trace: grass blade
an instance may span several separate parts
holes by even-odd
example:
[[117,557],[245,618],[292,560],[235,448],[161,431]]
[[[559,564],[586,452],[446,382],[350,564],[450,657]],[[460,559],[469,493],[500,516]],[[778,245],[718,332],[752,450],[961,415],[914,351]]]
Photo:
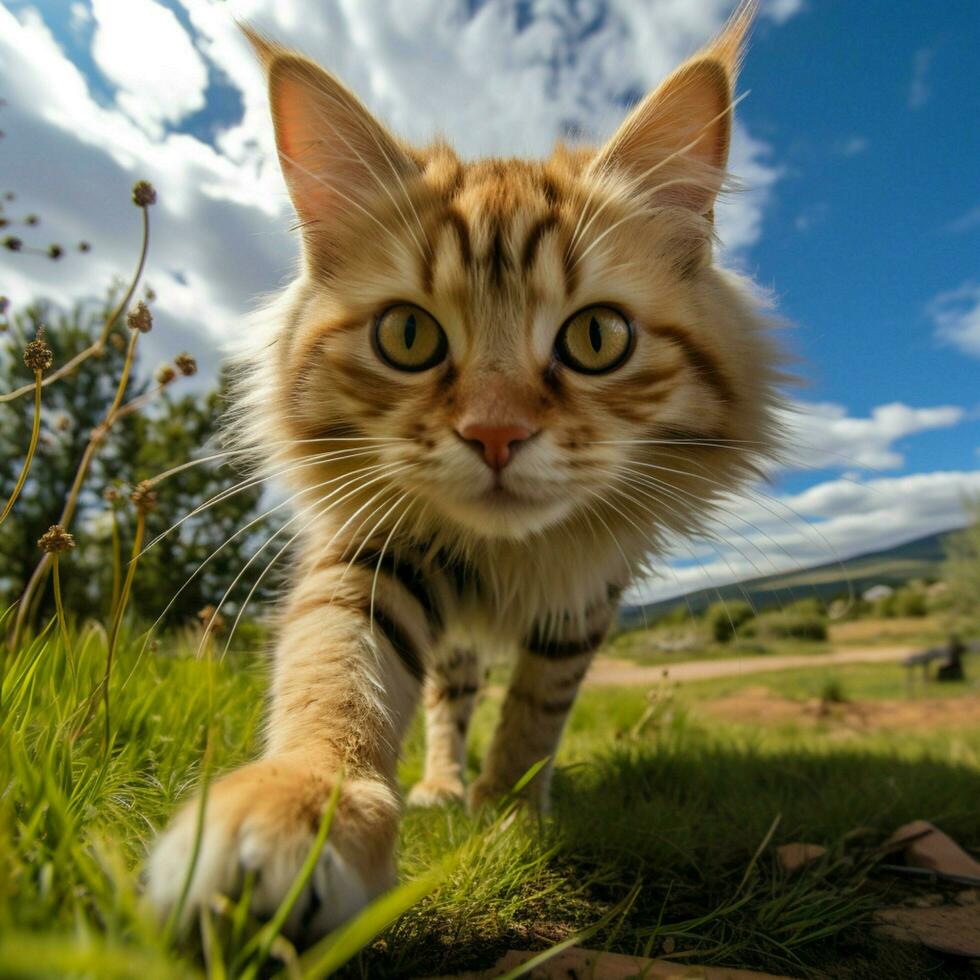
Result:
[[456,855],[452,855],[441,865],[419,878],[399,886],[378,898],[351,920],[330,934],[301,958],[301,974],[304,980],[318,980],[332,974],[368,945],[403,914],[436,889],[451,869],[456,860]]

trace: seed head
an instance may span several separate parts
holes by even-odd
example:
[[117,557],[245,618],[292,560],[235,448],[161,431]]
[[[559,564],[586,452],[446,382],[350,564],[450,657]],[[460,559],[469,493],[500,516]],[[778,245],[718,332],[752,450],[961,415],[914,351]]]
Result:
[[182,376],[189,377],[197,373],[197,364],[195,358],[187,352],[182,352],[175,357],[174,362],[175,367]]
[[156,204],[157,196],[155,189],[148,181],[140,180],[134,184],[132,192],[132,200],[136,205],[144,208]]
[[53,352],[44,338],[43,326],[38,329],[36,337],[26,345],[23,356],[25,365],[33,372],[42,372],[50,368],[53,362]]
[[19,252],[22,247],[22,240],[16,236],[11,235],[5,237],[2,242],[3,247],[10,251]]
[[80,241],[77,247],[79,252],[89,252],[91,249],[91,244],[86,241]]
[[147,302],[149,303],[154,301],[157,297],[156,291],[148,283],[144,288],[144,294]]
[[157,370],[155,374],[155,378],[159,385],[165,386],[173,382],[177,376],[177,372],[173,366],[169,364],[163,364]]
[[39,219],[38,215],[32,213],[27,215],[24,220],[24,223],[29,226],[35,226],[39,224]]
[[66,432],[70,430],[72,423],[70,416],[66,414],[61,414],[57,419],[55,425],[56,430],[62,432]]
[[68,551],[75,547],[75,541],[73,535],[60,524],[54,524],[47,530],[37,542],[40,549],[44,552],[50,554],[56,554]]
[[226,623],[225,619],[220,612],[213,605],[208,604],[196,614],[203,627],[215,633],[220,632],[224,629]]
[[1,215],[0,217],[0,228],[7,227],[9,224],[9,220]]
[[113,504],[119,501],[121,496],[118,488],[110,486],[105,488],[102,495],[104,500],[109,503]]
[[13,201],[16,195],[11,191],[6,191],[3,196],[5,201]]
[[51,244],[47,250],[48,257],[53,260],[57,260],[61,258],[63,254],[63,247],[57,244]]
[[152,327],[152,315],[148,307],[145,302],[139,301],[136,306],[129,313],[127,317],[127,323],[130,328],[141,333],[148,333]]
[[144,515],[156,508],[157,502],[157,493],[152,488],[150,481],[144,480],[137,484],[130,495],[131,500],[135,506],[138,512]]
[[126,344],[123,336],[118,333],[114,333],[109,336],[109,341],[115,349],[121,352],[125,349]]

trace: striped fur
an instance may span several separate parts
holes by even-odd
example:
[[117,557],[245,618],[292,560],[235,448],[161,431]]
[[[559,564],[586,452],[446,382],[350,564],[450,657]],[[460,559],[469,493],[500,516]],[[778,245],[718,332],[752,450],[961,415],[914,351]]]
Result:
[[[344,774],[342,805],[314,886],[321,928],[336,922],[391,882],[398,806],[396,775],[399,745],[416,703],[424,702],[428,743],[425,774],[410,799],[421,805],[463,798],[467,734],[487,656],[517,653],[500,723],[469,800],[476,806],[507,793],[533,764],[553,757],[583,677],[614,616],[621,591],[640,575],[665,538],[698,531],[719,499],[754,475],[774,451],[780,379],[764,303],[751,286],[712,264],[714,198],[723,185],[735,71],[750,12],[743,7],[727,30],[639,105],[605,147],[558,147],[547,160],[461,160],[445,142],[412,148],[386,131],[342,84],[307,60],[252,35],[266,69],[283,171],[301,221],[304,260],[297,280],[255,320],[242,363],[235,445],[255,449],[263,475],[276,474],[293,495],[291,593],[281,610],[265,750],[261,760],[212,786],[199,872],[189,891],[188,915],[216,889],[235,889],[240,863],[262,870],[259,911],[276,904],[340,772]],[[559,358],[558,333],[575,313],[597,305],[617,310],[633,331],[628,358],[609,373],[584,374]],[[447,357],[424,371],[400,371],[378,354],[373,332],[379,316],[402,303],[422,307],[445,331]],[[183,882],[178,858],[190,849],[196,810],[190,804],[163,838],[151,862],[151,894],[162,909],[172,908]],[[527,433],[504,470],[491,469],[464,432],[489,423]],[[550,761],[526,789],[536,805],[546,808]]]

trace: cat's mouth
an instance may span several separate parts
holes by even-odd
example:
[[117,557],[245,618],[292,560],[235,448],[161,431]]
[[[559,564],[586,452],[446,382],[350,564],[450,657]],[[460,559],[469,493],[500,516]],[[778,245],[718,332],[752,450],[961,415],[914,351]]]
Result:
[[520,539],[560,519],[569,509],[568,499],[549,500],[524,492],[519,492],[497,483],[474,492],[457,496],[447,495],[444,490],[437,495],[437,506],[443,513],[482,537]]
[[492,507],[511,506],[519,505],[524,506],[532,505],[538,502],[508,489],[498,482],[479,497],[480,502]]

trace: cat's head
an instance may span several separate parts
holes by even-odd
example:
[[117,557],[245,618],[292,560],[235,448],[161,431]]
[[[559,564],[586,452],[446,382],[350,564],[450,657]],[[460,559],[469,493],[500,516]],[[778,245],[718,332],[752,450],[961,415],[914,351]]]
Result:
[[[292,470],[293,479],[309,486],[339,469],[369,477],[381,503],[403,496],[433,519],[484,537],[519,538],[577,515],[626,513],[635,522],[686,526],[717,489],[733,484],[770,445],[774,379],[773,357],[756,302],[735,278],[712,266],[713,205],[723,183],[730,138],[735,72],[748,18],[744,14],[640,103],[601,149],[559,147],[548,160],[461,160],[444,141],[417,149],[391,135],[342,84],[304,57],[252,37],[268,72],[271,105],[282,169],[301,224],[302,275],[286,294],[264,378],[252,405],[277,444],[299,439],[284,456],[311,463]],[[335,453],[317,464],[314,453]]]

